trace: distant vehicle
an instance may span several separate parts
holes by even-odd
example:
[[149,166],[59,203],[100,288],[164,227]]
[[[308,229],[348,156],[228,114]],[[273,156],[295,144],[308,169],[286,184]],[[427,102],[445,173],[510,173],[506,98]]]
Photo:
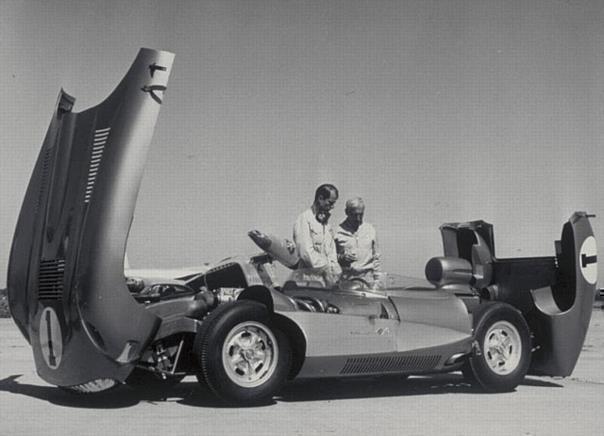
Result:
[[445,256],[431,258],[426,264],[426,282],[387,275],[381,288],[373,289],[361,280],[343,281],[331,289],[318,282],[289,280],[280,287],[270,275],[271,249],[252,258],[229,258],[213,266],[160,276],[154,271],[124,275],[125,248],[149,144],[172,66],[173,54],[143,48],[126,75],[111,95],[99,105],[79,113],[72,112],[74,99],[62,90],[25,197],[12,244],[8,277],[8,293],[12,318],[31,345],[38,374],[49,383],[77,392],[100,392],[122,383],[169,385],[192,373],[223,400],[234,403],[254,403],[274,396],[287,379],[391,374],[412,375],[462,370],[468,379],[489,391],[512,391],[527,374],[570,375],[578,358],[589,323],[597,275],[595,241],[587,213],[576,212],[564,226],[554,256],[510,259],[496,259],[492,225],[482,221],[441,225]]

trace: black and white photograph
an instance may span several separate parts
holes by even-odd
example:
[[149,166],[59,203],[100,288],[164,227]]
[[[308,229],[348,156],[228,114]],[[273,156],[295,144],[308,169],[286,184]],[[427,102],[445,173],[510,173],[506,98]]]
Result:
[[601,0],[47,0],[0,0],[0,85],[3,91],[0,123],[0,434],[30,435],[181,434],[338,435],[591,435],[601,433],[604,386],[604,267],[597,257],[604,235],[604,7]]

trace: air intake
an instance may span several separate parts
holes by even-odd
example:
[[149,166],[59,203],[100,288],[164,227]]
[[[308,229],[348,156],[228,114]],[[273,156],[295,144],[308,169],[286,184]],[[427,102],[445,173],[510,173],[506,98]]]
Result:
[[441,355],[407,355],[409,356],[365,357],[349,358],[340,372],[341,375],[350,374],[361,374],[376,373],[426,371],[435,368],[441,359]]
[[56,300],[61,299],[63,290],[63,282],[65,266],[65,259],[54,259],[52,260],[42,260],[40,263],[38,279],[38,300]]
[[95,130],[91,153],[91,157],[89,165],[84,202],[89,204],[100,167],[101,162],[104,150],[111,128],[107,128]]

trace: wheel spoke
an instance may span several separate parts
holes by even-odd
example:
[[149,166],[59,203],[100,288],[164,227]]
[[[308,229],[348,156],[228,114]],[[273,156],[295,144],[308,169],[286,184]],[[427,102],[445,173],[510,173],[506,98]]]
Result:
[[500,339],[499,334],[497,331],[493,331],[489,338],[489,347],[495,347],[500,343]]
[[252,348],[256,351],[256,350],[260,350],[264,349],[264,342],[261,337],[256,337],[251,347]]
[[511,338],[508,336],[507,336],[503,339],[502,344],[502,346],[505,348],[511,347],[510,346],[512,342]]
[[245,339],[241,336],[243,335],[238,335],[237,337],[233,338],[233,345],[240,349],[242,349],[246,348]]
[[246,368],[247,366],[246,376],[247,376],[249,380],[253,380],[253,378],[255,374],[255,370],[253,366],[252,367],[252,363],[250,360],[246,360]]
[[234,367],[236,367],[244,360],[240,353],[236,353],[238,354],[233,355],[230,362]]
[[258,369],[264,364],[264,361],[260,359],[253,359],[249,361],[250,369],[251,369],[253,373],[257,373]]

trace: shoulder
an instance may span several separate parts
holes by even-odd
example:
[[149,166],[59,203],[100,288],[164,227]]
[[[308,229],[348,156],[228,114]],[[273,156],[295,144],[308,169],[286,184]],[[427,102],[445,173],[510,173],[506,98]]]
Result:
[[313,225],[314,216],[311,209],[307,209],[299,214],[294,224],[294,230],[295,232],[305,227],[312,227]]
[[311,208],[307,208],[309,209],[305,209],[300,215],[307,219],[314,218],[314,214]]
[[362,225],[363,227],[363,231],[368,234],[375,235],[376,233],[375,227],[370,223],[366,222],[365,221]]
[[343,236],[349,236],[351,235],[350,231],[345,228],[344,223],[344,222],[336,226],[335,231],[336,235]]
[[300,220],[308,221],[310,215],[311,216],[312,216],[312,212],[311,209],[306,209],[298,215],[296,221],[302,221]]

